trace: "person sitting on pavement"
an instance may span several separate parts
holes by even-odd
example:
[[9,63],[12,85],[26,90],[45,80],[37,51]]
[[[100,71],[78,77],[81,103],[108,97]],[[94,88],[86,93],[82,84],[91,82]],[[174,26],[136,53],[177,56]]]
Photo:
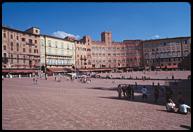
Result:
[[191,107],[187,105],[183,102],[179,107],[178,112],[181,114],[188,114],[188,111],[191,112]]
[[166,104],[166,108],[167,112],[175,112],[176,106],[174,102],[173,103],[172,99],[169,99],[167,103]]

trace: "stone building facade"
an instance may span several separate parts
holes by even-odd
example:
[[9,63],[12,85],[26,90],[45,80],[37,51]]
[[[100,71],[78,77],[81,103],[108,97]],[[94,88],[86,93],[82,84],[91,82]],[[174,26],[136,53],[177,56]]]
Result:
[[[41,59],[41,66],[44,66],[54,72],[64,72],[65,68],[70,69],[72,69],[72,65],[73,67],[75,64],[75,43],[72,41],[68,41],[64,39],[56,37],[45,35],[41,35],[40,39]],[[45,62],[46,60],[46,64]]]
[[22,31],[3,26],[2,27],[2,70],[3,74],[6,73],[28,73],[37,72],[38,69],[40,65],[40,47],[39,43],[40,37],[40,29],[35,27],[30,28],[25,31]]

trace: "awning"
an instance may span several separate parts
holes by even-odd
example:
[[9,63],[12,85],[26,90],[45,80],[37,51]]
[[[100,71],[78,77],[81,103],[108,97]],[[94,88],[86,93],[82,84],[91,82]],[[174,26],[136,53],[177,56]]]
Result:
[[170,65],[172,66],[167,66],[167,68],[178,68],[178,66],[176,65]]
[[37,70],[2,70],[2,73],[37,73],[39,71]]
[[156,66],[157,69],[161,67],[160,66]]
[[84,72],[89,71],[111,71],[113,69],[104,69],[100,68],[102,69],[78,69],[78,71],[86,71]]
[[48,72],[54,72],[52,73],[57,72],[63,72],[67,71],[63,68],[48,68]]

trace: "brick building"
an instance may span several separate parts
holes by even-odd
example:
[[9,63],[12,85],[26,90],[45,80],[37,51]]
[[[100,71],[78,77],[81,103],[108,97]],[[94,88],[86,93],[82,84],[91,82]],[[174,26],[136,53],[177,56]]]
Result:
[[2,27],[2,71],[4,75],[9,73],[16,74],[29,74],[38,72],[41,68],[41,66],[46,66],[49,70],[57,72],[63,72],[67,69],[73,69],[74,66],[77,70],[88,71],[107,71],[118,70],[120,69],[126,71],[130,70],[151,69],[191,69],[190,65],[191,63],[191,37],[181,37],[161,39],[151,40],[124,40],[121,42],[116,42],[112,40],[112,32],[101,32],[101,40],[99,41],[92,40],[90,36],[86,35],[81,40],[75,40],[73,37],[59,38],[47,35],[40,35],[40,29],[33,27],[24,31],[22,31],[3,26]]
[[84,36],[80,41],[76,41],[76,64],[77,68],[82,68],[87,69],[94,70],[98,69],[99,70],[123,69],[128,70],[128,68],[136,69],[140,67],[142,64],[142,47],[140,42],[142,41],[138,40],[125,40],[122,42],[113,42],[112,39],[112,34],[109,32],[102,32],[101,35],[101,41],[93,41],[90,36]]
[[39,42],[40,38],[39,33],[40,35],[40,29],[35,27],[30,28],[25,31],[22,31],[3,26],[2,27],[2,73],[5,74],[11,73],[14,74],[28,74],[37,72],[40,66],[40,49]]
[[81,40],[77,41],[75,41],[76,45],[76,68],[82,70],[80,69],[84,70],[82,69],[88,69],[92,68],[91,61],[92,61],[91,54],[91,40],[90,36],[84,36]]
[[[181,68],[179,67],[180,62],[186,58],[191,52],[191,48],[190,50],[191,44],[191,38],[189,37],[179,37],[175,38],[171,38],[152,40],[147,40],[142,42],[143,44],[143,51],[144,61],[144,65],[146,68],[147,69],[177,69]],[[180,67],[182,68],[184,67]]]

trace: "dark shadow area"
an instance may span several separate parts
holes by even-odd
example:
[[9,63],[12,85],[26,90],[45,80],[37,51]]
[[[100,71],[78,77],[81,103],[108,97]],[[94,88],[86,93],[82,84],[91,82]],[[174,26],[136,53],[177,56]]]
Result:
[[111,90],[116,91],[116,87],[111,88],[99,87],[90,87],[87,89],[91,89],[104,90]]
[[[168,112],[167,110],[161,109],[157,109],[157,111]],[[172,113],[171,111],[170,113]],[[173,113],[174,113],[174,112],[173,111]]]
[[[131,85],[134,89],[134,93],[138,93],[138,95],[136,95],[135,94],[134,99],[128,99],[128,97],[121,96],[123,97],[119,98],[118,97],[117,87],[108,88],[106,87],[89,87],[88,89],[104,90],[108,90],[115,91],[117,94],[117,96],[103,97],[98,97],[100,98],[113,99],[118,100],[129,101],[140,102],[152,104],[157,105],[165,105],[166,101],[166,97],[165,94],[166,90],[165,87],[168,86],[170,87],[173,93],[172,98],[172,100],[176,103],[177,103],[178,97],[178,93],[179,91],[184,95],[185,103],[191,106],[191,80],[187,80],[179,81],[179,82],[175,80],[171,81],[168,81],[165,85],[161,85],[159,89],[159,97],[157,103],[154,102],[154,87],[153,85]],[[143,100],[142,97],[141,92],[141,88],[144,86],[147,88],[148,97],[147,100]],[[156,85],[157,87],[157,84],[153,84]]]
[[180,127],[185,128],[190,130],[191,128],[191,126],[184,125],[180,125]]
[[128,97],[124,97],[120,98],[114,96],[108,97],[98,97],[101,98],[112,99],[116,100],[129,101],[136,102],[145,103],[157,105],[161,105],[164,106],[165,104],[165,102],[161,101],[156,102],[158,103],[154,103],[154,99],[152,97],[148,97],[147,100],[143,100],[142,97],[142,95],[136,95],[135,94],[134,99],[128,99]]

